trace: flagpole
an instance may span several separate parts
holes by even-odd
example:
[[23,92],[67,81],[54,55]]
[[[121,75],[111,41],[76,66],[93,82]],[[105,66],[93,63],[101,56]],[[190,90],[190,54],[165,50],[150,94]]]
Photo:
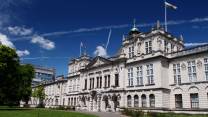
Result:
[[80,58],[81,56],[81,45],[82,41],[80,44]]
[[[165,30],[167,33],[167,8],[165,4],[164,3],[165,11]],[[165,0],[164,0],[165,2],[167,1]]]

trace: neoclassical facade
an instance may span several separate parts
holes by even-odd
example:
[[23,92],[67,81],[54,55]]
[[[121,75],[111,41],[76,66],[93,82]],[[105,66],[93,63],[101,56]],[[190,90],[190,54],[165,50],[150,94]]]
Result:
[[94,58],[91,58],[84,54],[81,57],[71,60],[68,65],[68,75],[66,80],[57,81],[53,83],[45,84],[45,89],[46,97],[45,101],[46,107],[51,107],[59,105],[74,106],[78,109],[92,111],[117,111],[118,109],[123,107],[128,108],[135,108],[153,110],[199,110],[201,111],[208,110],[208,45],[204,45],[190,48],[185,48],[182,35],[178,38],[165,31],[158,22],[157,25],[148,32],[141,32],[138,28],[134,26],[127,35],[123,37],[121,46],[116,56],[106,58],[98,56]]

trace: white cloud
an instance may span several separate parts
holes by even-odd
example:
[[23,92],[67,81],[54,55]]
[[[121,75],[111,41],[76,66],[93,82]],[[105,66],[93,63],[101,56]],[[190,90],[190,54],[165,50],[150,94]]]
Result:
[[48,57],[46,56],[42,57],[38,56],[40,57],[22,57],[21,60],[32,60],[45,59],[69,59],[69,57]]
[[102,46],[97,46],[95,52],[94,50],[94,54],[95,56],[108,57],[108,55],[106,49]]
[[[118,29],[130,27],[132,25],[126,24],[123,24],[119,25],[112,25],[99,27],[87,28],[82,28],[74,30],[63,31],[59,31],[55,32],[47,33],[42,34],[42,36],[55,36],[68,34],[75,33],[90,32],[103,30],[108,29]],[[167,24],[170,25],[177,25],[189,23],[193,23],[208,22],[208,17],[203,17],[205,18],[195,18],[188,20],[180,20],[168,21]],[[156,22],[151,22],[153,23],[143,23],[136,25],[139,27],[150,27],[156,24]],[[161,22],[162,25],[164,25],[164,22]]]
[[33,29],[32,28],[28,28],[16,26],[12,27],[11,26],[7,28],[8,32],[13,35],[18,36],[24,36],[31,35],[33,31]]
[[55,43],[49,40],[44,38],[44,37],[36,35],[37,36],[33,36],[31,42],[32,43],[37,44],[41,47],[47,50],[50,50],[55,48]]
[[195,46],[196,46],[208,44],[208,43],[186,43],[184,44],[186,47]]
[[129,27],[131,25],[125,24],[121,24],[123,25],[112,25],[99,27],[89,28],[80,28],[75,30],[61,31],[48,33],[40,34],[43,36],[55,36],[68,34],[75,33],[89,32],[98,31],[106,29],[117,29]]
[[31,53],[27,50],[22,50],[24,51],[18,50],[16,52],[18,55],[20,57],[29,55]]
[[14,44],[13,44],[7,36],[1,33],[0,34],[0,43],[3,45],[7,46],[11,48],[15,48]]
[[[52,36],[57,36],[70,34],[77,33],[91,32],[104,30],[113,29],[119,29],[131,27],[131,25],[129,24],[123,24],[119,25],[113,25],[97,27],[87,28],[81,28],[73,30],[60,31],[45,33],[39,35],[42,36],[47,37]],[[195,18],[187,20],[178,20],[168,21],[167,24],[170,25],[178,25],[190,23],[195,23],[208,22],[208,15],[207,17],[199,18]],[[151,22],[153,23],[145,23],[137,24],[138,27],[150,27],[156,25],[156,22]],[[33,36],[22,36],[22,37],[14,39],[13,40],[13,41],[26,40],[30,39]],[[161,22],[161,25],[164,25],[164,22]]]
[[[0,42],[1,44],[11,48],[15,49],[15,46],[14,45],[7,36],[1,33],[0,34]],[[16,54],[17,53],[19,57],[25,56],[30,54],[31,53],[27,50],[22,51],[20,50],[16,50]]]
[[208,17],[203,17],[205,18],[195,18],[190,21],[191,22],[195,23],[198,22],[203,22],[208,21]]

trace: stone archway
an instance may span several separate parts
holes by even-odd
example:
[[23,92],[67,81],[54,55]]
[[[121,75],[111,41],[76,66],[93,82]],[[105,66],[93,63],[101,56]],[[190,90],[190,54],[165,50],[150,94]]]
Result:
[[92,111],[96,110],[97,102],[97,91],[91,91],[90,94],[90,110]]
[[109,106],[109,99],[107,95],[104,95],[102,101],[104,101],[104,103],[105,111]]
[[115,112],[119,104],[118,100],[118,96],[115,94],[113,94],[112,98],[113,104],[113,108]]

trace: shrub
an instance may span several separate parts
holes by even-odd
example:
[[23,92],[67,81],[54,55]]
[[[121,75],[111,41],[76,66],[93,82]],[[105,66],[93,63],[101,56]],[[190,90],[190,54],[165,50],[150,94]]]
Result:
[[71,110],[71,106],[66,106],[65,110],[66,109],[67,110]]
[[64,106],[61,106],[61,105],[56,108],[59,110],[65,110]]
[[37,108],[45,108],[45,105],[43,103],[39,103],[41,104],[38,104]]
[[143,112],[139,110],[129,110],[131,109],[124,108],[121,112],[122,114],[133,117],[143,117],[144,116],[144,112]]
[[71,110],[75,111],[75,107],[74,105],[71,109]]

